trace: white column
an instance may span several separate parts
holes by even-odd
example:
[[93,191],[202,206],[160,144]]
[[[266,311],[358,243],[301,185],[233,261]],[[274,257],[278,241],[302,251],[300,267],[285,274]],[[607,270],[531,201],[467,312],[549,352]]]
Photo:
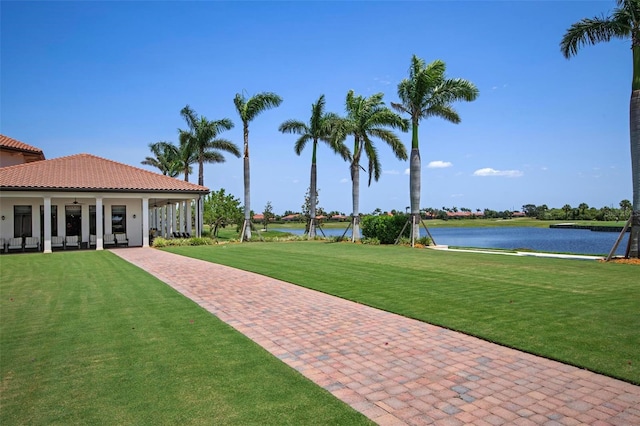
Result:
[[167,238],[166,223],[166,204],[159,208],[161,209],[159,210],[160,216],[160,234],[163,238]]
[[51,232],[52,228],[51,219],[51,196],[45,196],[44,199],[44,242],[43,240],[44,253],[52,253],[51,244]]
[[177,215],[178,205],[175,203],[171,205],[172,211],[172,217],[171,215],[172,221],[172,232],[179,232],[179,229],[177,225]]
[[101,197],[96,197],[96,250],[103,250],[103,238],[104,234],[103,223],[103,201]]
[[143,247],[149,247],[149,197],[142,197],[142,235]]
[[184,201],[180,201],[178,205],[179,226],[178,230],[182,233],[182,232],[186,232],[185,227],[185,203]]
[[191,212],[192,212],[191,206],[192,200],[188,200],[187,204],[186,213],[186,233],[187,231],[190,235],[193,233],[192,226],[192,216]]
[[202,210],[201,206],[202,200],[200,196],[196,199],[195,208],[195,236],[197,237],[201,237],[201,233],[202,229],[201,230],[202,218]]

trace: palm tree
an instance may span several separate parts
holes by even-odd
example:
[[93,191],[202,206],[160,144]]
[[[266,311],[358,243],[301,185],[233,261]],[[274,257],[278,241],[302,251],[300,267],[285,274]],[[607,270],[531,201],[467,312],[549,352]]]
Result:
[[367,98],[355,95],[351,89],[346,96],[346,109],[347,115],[336,127],[333,138],[334,141],[342,141],[351,134],[354,138],[354,147],[350,157],[350,171],[352,183],[352,203],[353,207],[352,214],[352,242],[360,240],[359,215],[359,173],[361,168],[360,161],[363,151],[368,160],[369,186],[373,177],[377,181],[381,174],[381,165],[372,138],[378,138],[390,146],[397,159],[407,160],[406,148],[395,133],[386,127],[408,131],[408,120],[403,119],[384,105],[382,93],[375,94]]
[[184,173],[184,179],[187,183],[189,180],[189,176],[192,172],[192,168],[191,165],[198,163],[198,159],[195,151],[193,146],[189,144],[190,137],[190,133],[185,131],[179,130],[179,135],[180,143],[177,149],[177,155],[179,160],[179,164],[181,172]]
[[161,171],[163,175],[167,175],[171,177],[176,177],[181,171],[178,159],[178,148],[170,142],[161,141],[154,143],[150,143],[149,148],[153,155],[153,157],[148,156],[140,163],[144,165],[149,165],[157,168]]
[[310,182],[310,187],[309,191],[310,197],[309,205],[310,221],[308,229],[308,239],[315,239],[316,229],[317,180],[316,161],[316,156],[318,141],[326,142],[334,152],[340,154],[345,161],[349,159],[349,151],[343,143],[339,142],[332,142],[331,137],[332,131],[339,119],[336,114],[324,112],[325,104],[325,96],[321,95],[316,103],[312,104],[311,111],[311,117],[308,125],[298,120],[287,120],[280,125],[279,130],[283,133],[291,133],[300,135],[293,148],[298,156],[309,142],[312,142],[312,152]]
[[219,151],[228,152],[240,158],[240,152],[238,147],[233,143],[226,139],[218,138],[219,133],[225,130],[229,130],[234,127],[231,120],[227,118],[210,121],[203,116],[198,117],[196,113],[187,105],[180,112],[187,123],[189,130],[179,130],[181,146],[184,151],[185,158],[190,158],[192,153],[195,157],[199,165],[198,180],[198,184],[204,186],[203,167],[204,163],[220,163],[225,162],[225,158]]
[[234,99],[234,104],[243,124],[244,148],[243,160],[244,166],[244,214],[245,216],[240,239],[242,241],[251,239],[250,181],[249,146],[249,123],[265,110],[279,106],[282,102],[282,98],[275,93],[267,92],[261,92],[247,99],[243,94],[237,93]]
[[452,106],[453,101],[474,101],[480,92],[473,83],[463,79],[449,79],[445,76],[446,66],[442,60],[435,60],[426,66],[425,61],[413,55],[409,72],[409,77],[402,80],[398,85],[398,93],[401,103],[390,103],[393,108],[410,116],[412,132],[412,144],[410,158],[410,199],[413,228],[412,233],[412,242],[419,237],[421,181],[421,162],[419,148],[418,130],[420,121],[432,117],[440,117],[457,125],[461,120],[458,114]]
[[608,17],[585,18],[571,26],[562,38],[560,45],[562,54],[568,59],[577,54],[580,47],[588,44],[593,45],[600,42],[607,42],[613,39],[631,39],[631,43],[633,60],[632,89],[630,101],[630,134],[632,177],[633,194],[630,243],[627,256],[636,258],[640,258],[639,242],[640,234],[640,2],[636,0],[616,0],[617,6]]

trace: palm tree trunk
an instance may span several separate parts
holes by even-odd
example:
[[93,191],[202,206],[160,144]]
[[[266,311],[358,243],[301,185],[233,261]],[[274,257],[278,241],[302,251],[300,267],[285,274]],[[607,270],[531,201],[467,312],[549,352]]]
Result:
[[203,186],[204,186],[203,169],[203,165],[204,161],[202,157],[200,157],[199,160],[199,164],[198,181],[198,185]]
[[[639,246],[640,232],[640,89],[633,88],[630,103],[630,136],[631,152],[633,197],[632,204],[632,221],[629,250],[628,256],[632,258],[640,258],[640,250]],[[634,47],[634,57],[636,56],[636,52],[640,47]]]
[[410,155],[410,202],[411,214],[413,218],[412,223],[411,237],[412,241],[419,239],[420,213],[421,178],[421,162],[418,144],[418,122],[414,121],[412,124],[412,149]]
[[244,130],[244,217],[243,232],[240,237],[240,241],[249,240],[251,239],[250,204],[250,170],[249,157],[248,134],[248,127],[245,123]]
[[352,242],[360,241],[361,237],[360,235],[359,218],[359,174],[360,168],[358,163],[354,161],[351,165],[352,193],[352,204],[353,208],[352,213]]
[[308,239],[314,239],[316,235],[316,201],[317,203],[316,196],[317,191],[316,187],[317,183],[316,166],[315,160],[311,166],[310,189],[310,221],[309,226]]
[[419,150],[418,148],[412,148],[410,155],[410,196],[411,214],[415,219],[411,222],[413,223],[412,234],[412,241],[420,238],[419,228],[420,224],[420,203],[421,181],[421,162]]

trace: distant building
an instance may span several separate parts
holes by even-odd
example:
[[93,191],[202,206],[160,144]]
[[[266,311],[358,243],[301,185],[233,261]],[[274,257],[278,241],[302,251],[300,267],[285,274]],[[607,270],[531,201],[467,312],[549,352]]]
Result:
[[[127,245],[148,247],[150,233],[171,237],[175,233],[192,232],[191,203],[201,204],[201,197],[209,193],[208,188],[149,171],[88,154],[80,154],[46,160],[41,150],[0,134],[0,237],[3,249],[10,239],[30,237],[37,238],[41,251],[52,252],[51,237],[76,237],[81,246],[103,249],[105,239],[109,241],[114,234],[120,234],[123,242],[126,234]],[[200,235],[202,228],[202,217],[195,217],[196,235]]]

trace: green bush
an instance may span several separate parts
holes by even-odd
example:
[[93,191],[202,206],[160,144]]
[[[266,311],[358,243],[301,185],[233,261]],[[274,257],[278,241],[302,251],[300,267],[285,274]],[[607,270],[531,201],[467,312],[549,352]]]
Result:
[[372,237],[374,238],[363,238],[361,241],[362,244],[375,245],[380,245],[380,242],[378,238]]
[[410,226],[405,226],[409,217],[408,215],[399,214],[392,216],[365,216],[361,221],[361,227],[364,238],[377,238],[381,244],[394,244],[404,227],[406,228],[402,234],[402,236],[410,237]]
[[216,244],[214,240],[208,237],[194,237],[186,239],[182,238],[178,238],[166,239],[162,237],[156,237],[153,241],[152,246],[158,248],[173,246],[193,246],[212,245]]

